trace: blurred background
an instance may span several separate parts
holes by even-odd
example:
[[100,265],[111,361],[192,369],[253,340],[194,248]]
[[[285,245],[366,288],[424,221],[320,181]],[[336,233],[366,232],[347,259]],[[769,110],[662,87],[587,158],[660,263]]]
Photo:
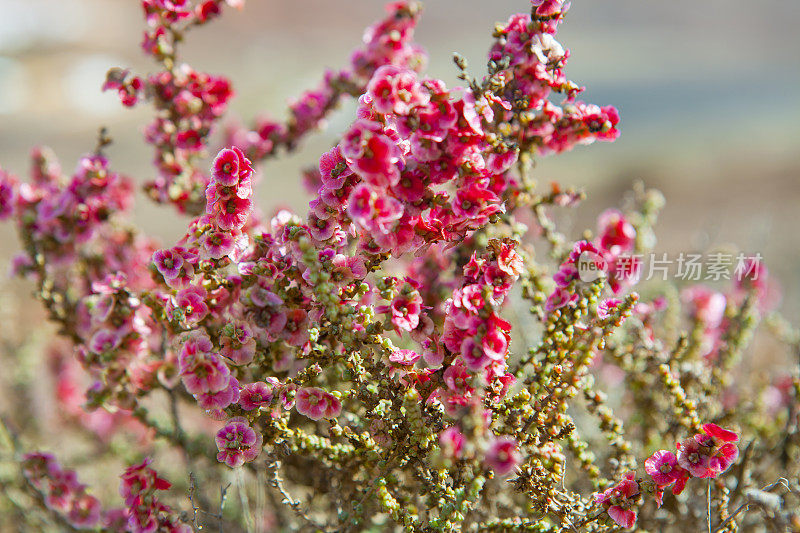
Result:
[[[794,318],[800,308],[800,36],[800,2],[781,0],[673,0],[665,3],[630,0],[575,1],[557,38],[573,52],[566,72],[571,79],[588,87],[584,100],[619,107],[622,136],[613,144],[600,143],[538,162],[537,175],[542,184],[553,180],[586,188],[589,198],[585,206],[565,216],[575,238],[605,207],[619,205],[634,179],[663,191],[668,202],[658,227],[659,250],[671,253],[701,251],[734,243],[749,253],[760,253],[785,289],[783,307]],[[105,124],[116,143],[107,151],[115,168],[142,182],[151,178],[151,152],[141,139],[141,129],[150,117],[149,108],[123,109],[115,94],[99,92],[107,68],[118,65],[143,74],[155,68],[139,51],[143,21],[137,0],[0,0],[0,166],[20,176],[27,174],[29,149],[41,143],[55,149],[65,170],[72,170],[79,155],[93,149],[98,127]],[[324,68],[344,65],[366,26],[383,15],[379,0],[249,0],[243,12],[229,10],[223,18],[190,34],[181,56],[198,70],[229,75],[237,92],[228,119],[248,121],[259,112],[283,118],[287,99],[317,84]],[[457,86],[451,53],[458,51],[468,58],[473,74],[481,74],[493,24],[529,7],[528,0],[429,0],[415,39],[430,52],[429,73]],[[265,212],[283,203],[302,209],[307,200],[299,185],[299,169],[314,162],[353,117],[352,104],[333,115],[328,130],[310,138],[296,155],[266,165],[257,195]],[[170,242],[184,233],[186,223],[169,209],[156,209],[140,195],[136,217],[145,230]],[[11,227],[0,225],[0,267],[4,270],[18,246]],[[20,295],[28,295],[28,286],[14,284]]]

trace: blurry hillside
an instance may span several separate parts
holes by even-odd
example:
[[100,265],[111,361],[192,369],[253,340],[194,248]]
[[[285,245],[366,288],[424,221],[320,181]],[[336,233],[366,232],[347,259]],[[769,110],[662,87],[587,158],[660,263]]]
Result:
[[[586,186],[589,207],[574,213],[575,236],[606,206],[615,205],[635,178],[663,190],[669,203],[660,223],[660,248],[675,254],[733,241],[749,252],[760,252],[787,290],[783,307],[796,317],[800,308],[800,86],[800,3],[783,0],[727,0],[648,2],[631,0],[575,1],[558,39],[573,52],[567,71],[569,78],[588,86],[584,99],[599,104],[614,104],[620,109],[622,137],[615,143],[585,147],[538,165],[540,181]],[[92,147],[98,126],[106,124],[117,143],[108,151],[114,166],[141,181],[149,178],[151,153],[139,134],[148,117],[147,109],[124,110],[114,95],[99,93],[107,68],[120,65],[142,73],[154,68],[138,51],[143,21],[134,0],[0,0],[0,166],[22,176],[27,172],[27,153],[36,144],[48,144],[59,154],[64,168],[71,169],[79,155]],[[231,11],[219,21],[191,34],[182,57],[199,70],[229,74],[237,91],[232,115],[248,119],[261,111],[281,116],[287,99],[317,82],[324,67],[343,65],[365,27],[383,13],[378,0],[249,0],[243,13]],[[430,73],[456,85],[451,53],[458,50],[469,59],[472,72],[480,74],[493,23],[528,7],[528,0],[429,0],[416,38],[430,53]],[[297,169],[310,164],[352,118],[352,106],[335,115],[328,131],[312,138],[296,156],[265,166],[258,196],[265,211],[280,203],[302,208],[307,199],[300,192]],[[184,232],[186,222],[141,200],[137,209],[143,228],[170,241]],[[0,271],[18,247],[10,228],[0,225]]]

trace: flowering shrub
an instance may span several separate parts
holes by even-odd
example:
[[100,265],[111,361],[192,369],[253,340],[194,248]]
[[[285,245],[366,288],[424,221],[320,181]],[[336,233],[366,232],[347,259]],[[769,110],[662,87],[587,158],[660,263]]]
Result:
[[[239,1],[142,0],[147,25],[142,48],[159,66],[150,76],[112,68],[102,88],[117,92],[124,106],[151,104],[156,113],[144,134],[155,150],[155,178],[144,187],[153,201],[173,205],[190,219],[179,242],[158,244],[128,223],[135,188],[103,155],[107,137],[66,176],[46,149],[35,150],[28,182],[0,171],[0,216],[16,223],[23,249],[12,270],[29,279],[68,346],[54,342],[46,371],[55,379],[60,414],[95,441],[94,455],[116,459],[120,499],[83,484],[50,453],[26,452],[28,438],[12,415],[3,415],[5,510],[43,527],[140,532],[192,530],[219,525],[221,530],[376,531],[610,531],[620,528],[733,531],[766,520],[777,529],[800,531],[798,478],[800,379],[777,367],[771,384],[738,371],[762,316],[778,340],[797,353],[800,337],[775,311],[774,286],[761,259],[746,259],[729,287],[641,285],[641,255],[653,246],[653,224],[664,199],[656,192],[637,187],[626,210],[610,209],[599,216],[597,231],[571,243],[551,219],[553,210],[578,206],[583,194],[556,184],[543,192],[532,179],[535,158],[618,137],[618,111],[577,100],[582,89],[563,72],[570,53],[554,38],[570,4],[557,0],[539,0],[495,27],[486,74],[475,77],[456,54],[461,88],[424,75],[425,53],[412,41],[421,6],[412,1],[392,2],[345,66],[291,103],[286,121],[261,119],[248,128],[229,128],[219,151],[211,143],[233,93],[231,81],[179,63],[178,46],[194,26],[207,24]],[[307,213],[277,212],[267,218],[253,205],[261,161],[292,151],[347,97],[358,100],[352,123],[304,177],[312,198]],[[76,455],[65,446],[56,455]]]

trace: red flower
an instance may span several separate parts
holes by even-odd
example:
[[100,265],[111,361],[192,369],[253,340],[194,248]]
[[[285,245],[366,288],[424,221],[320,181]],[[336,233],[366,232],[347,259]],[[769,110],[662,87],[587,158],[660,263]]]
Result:
[[486,463],[494,472],[500,476],[504,476],[513,472],[520,461],[520,457],[517,442],[513,437],[497,437],[490,445],[487,451],[484,459]]
[[611,518],[620,526],[626,528],[631,528],[636,524],[637,512],[631,508],[636,504],[640,489],[633,472],[628,472],[623,479],[618,484],[595,496],[596,503],[603,505]]

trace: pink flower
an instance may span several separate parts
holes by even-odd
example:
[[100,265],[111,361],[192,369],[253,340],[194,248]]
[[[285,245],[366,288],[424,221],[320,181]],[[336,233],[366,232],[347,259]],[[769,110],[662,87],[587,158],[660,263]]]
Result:
[[220,151],[212,164],[212,178],[219,184],[225,186],[234,186],[238,185],[240,181],[249,179],[252,172],[252,168],[250,163],[239,148],[234,147],[229,149],[224,149]]
[[582,254],[586,252],[590,252],[595,256],[601,256],[601,252],[591,243],[585,240],[582,240],[575,243],[567,261],[568,263],[577,264],[578,260]]
[[15,179],[0,169],[0,221],[6,219],[12,215],[14,211],[15,200],[17,183]]
[[201,321],[208,313],[208,307],[205,301],[207,294],[206,290],[201,287],[195,286],[190,286],[178,292],[175,298],[175,308],[181,310],[183,320],[188,324],[195,324]]
[[198,151],[203,148],[203,137],[197,130],[187,130],[185,131],[180,131],[176,136],[176,146],[185,150]]
[[623,302],[617,298],[609,298],[601,301],[597,308],[597,314],[598,318],[603,319],[607,318],[611,313],[615,309]]
[[425,362],[430,368],[438,368],[442,366],[444,358],[444,351],[440,345],[433,345],[428,339],[428,343],[424,344],[425,348],[422,355]]
[[332,260],[333,269],[332,274],[332,280],[342,283],[346,283],[358,279],[363,279],[367,274],[366,267],[363,258],[349,256],[342,254],[336,254]]
[[738,435],[733,431],[721,428],[715,424],[707,423],[701,427],[705,435],[695,435],[695,440],[704,445],[712,448],[712,456],[710,460],[710,468],[715,472],[714,477],[724,472],[735,462],[738,457],[738,448],[735,443],[738,442]]
[[500,328],[494,327],[484,335],[481,341],[481,347],[486,356],[495,361],[503,361],[508,350],[508,337]]
[[524,266],[524,262],[521,255],[515,250],[513,245],[506,243],[500,243],[497,255],[497,260],[498,268],[510,276],[518,276],[523,272]]
[[517,442],[513,437],[496,437],[489,447],[484,458],[487,465],[499,476],[504,476],[512,473],[520,462],[520,457]]
[[599,244],[601,248],[610,252],[616,255],[633,251],[636,237],[636,231],[632,224],[627,221],[625,217],[619,210],[614,209],[610,209],[603,212],[598,218],[598,226]]
[[353,189],[349,198],[347,212],[351,219],[363,226],[366,226],[370,217],[372,204],[377,195],[367,184],[362,184]]
[[703,433],[697,434],[692,438],[685,439],[678,446],[678,463],[694,477],[703,478],[715,477],[727,470],[735,461],[738,457],[738,449],[735,443],[738,442],[738,435],[733,431],[724,429],[714,424],[706,424],[702,426]]
[[84,488],[78,482],[76,473],[71,470],[59,470],[51,472],[48,482],[47,493],[45,500],[46,504],[49,508],[67,512],[73,497],[73,493]]
[[439,440],[442,451],[445,456],[456,459],[460,457],[463,446],[464,438],[457,426],[452,426],[440,432]]
[[458,394],[464,394],[472,391],[472,387],[470,386],[472,379],[472,375],[466,370],[462,364],[457,363],[447,367],[443,374],[443,380],[447,387],[452,391]]
[[474,337],[466,337],[462,343],[460,353],[461,359],[469,370],[476,372],[482,371],[492,360],[487,354],[481,344],[477,343]]
[[227,387],[229,382],[230,370],[218,355],[201,350],[195,341],[189,341],[184,346],[179,357],[180,374],[187,391],[193,394],[208,392],[218,392]]
[[419,324],[420,315],[422,308],[422,298],[418,292],[414,291],[410,294],[398,294],[392,301],[390,305],[391,313],[391,320],[396,329],[410,332],[415,329]]
[[579,295],[574,294],[563,288],[557,288],[547,299],[545,303],[545,311],[548,313],[577,301]]
[[198,21],[202,23],[217,17],[221,14],[221,6],[214,0],[207,0],[195,6],[195,15]]
[[234,377],[230,375],[227,387],[220,391],[199,393],[195,395],[200,407],[207,410],[219,409],[223,409],[234,403],[238,402],[240,395],[240,388],[238,380]]
[[610,517],[619,525],[626,528],[631,528],[635,525],[637,514],[635,511],[621,507],[622,506],[614,505],[609,507],[607,511]]
[[184,265],[184,261],[182,255],[172,250],[165,250],[164,249],[155,251],[152,258],[157,270],[162,274],[165,279],[170,279],[178,277]]
[[44,481],[54,473],[60,471],[60,467],[52,454],[39,452],[23,454],[22,461],[23,473],[28,480],[37,488],[41,488]]
[[167,481],[159,477],[156,471],[149,466],[153,461],[149,458],[145,458],[141,463],[128,467],[121,476],[121,481],[119,491],[120,495],[124,500],[126,505],[130,506],[137,505],[140,500],[140,495],[158,490],[168,490],[172,485]]
[[719,327],[723,319],[727,303],[725,295],[702,285],[694,285],[683,290],[681,294],[681,299],[685,302],[689,304],[692,316],[703,323],[707,329],[714,329]]
[[452,203],[453,211],[457,216],[469,219],[485,220],[481,224],[491,216],[503,211],[499,198],[491,191],[486,189],[475,183],[470,186],[459,188]]
[[68,519],[73,526],[80,529],[88,529],[93,528],[99,523],[102,509],[100,501],[95,497],[84,492],[75,496],[72,501],[68,514]]
[[684,471],[678,464],[677,458],[673,453],[666,450],[659,450],[645,461],[645,471],[652,477],[654,482],[660,486],[666,486],[676,481],[683,476]]
[[397,165],[403,157],[396,142],[383,133],[383,128],[379,123],[363,120],[359,120],[346,132],[340,145],[341,154],[346,158],[351,169],[371,184],[378,186],[389,186],[397,184],[400,178],[400,170]]
[[294,309],[286,313],[286,320],[284,328],[284,340],[289,344],[295,346],[301,346],[307,342],[309,337],[308,328],[308,319],[307,312],[302,309]]
[[252,203],[250,199],[240,198],[237,196],[233,196],[214,203],[212,208],[211,214],[214,222],[220,229],[227,230],[235,229],[240,230],[245,224],[249,215],[252,210]]
[[156,533],[159,526],[157,517],[156,510],[149,506],[134,506],[128,512],[128,519],[124,530],[133,533]]
[[108,329],[100,329],[92,337],[89,344],[89,349],[93,352],[99,354],[109,352],[117,347],[121,344],[122,338],[119,331],[112,331]]
[[457,308],[462,308],[467,311],[473,313],[477,313],[485,307],[486,303],[481,285],[477,284],[470,284],[453,292],[453,305]]
[[179,288],[188,285],[191,281],[194,275],[195,270],[194,266],[199,258],[196,253],[181,247],[174,247],[168,250],[158,250],[153,254],[152,259],[156,268],[162,275],[167,285],[173,288]]
[[320,177],[325,187],[329,189],[339,189],[343,186],[346,179],[353,174],[347,165],[340,152],[338,146],[334,148],[322,155],[319,164]]
[[353,222],[365,230],[374,234],[389,234],[395,228],[397,221],[402,218],[404,210],[403,204],[394,198],[385,195],[381,196],[367,185],[362,183],[352,190],[349,198],[347,212]]
[[611,518],[620,526],[626,528],[633,528],[638,514],[632,508],[636,503],[637,498],[639,494],[639,485],[635,479],[635,473],[629,471],[618,484],[595,496],[596,503],[603,505]]
[[707,450],[693,438],[686,438],[678,446],[679,450],[677,456],[678,462],[682,468],[686,470],[694,477],[701,478],[714,477],[715,473],[711,466],[710,457],[706,454]]
[[223,329],[223,333],[220,337],[221,350],[220,351],[221,355],[230,358],[236,365],[245,365],[249,363],[253,360],[256,350],[257,344],[250,326],[245,322],[237,322],[227,326]]
[[336,418],[341,412],[341,402],[331,394],[321,389],[314,387],[305,387],[298,390],[295,398],[297,411],[302,414],[314,420],[318,420],[322,418]]
[[217,460],[232,468],[238,467],[254,459],[260,454],[263,437],[247,424],[246,420],[242,418],[233,418],[221,429],[217,432],[215,440],[218,449]]
[[397,365],[406,366],[410,366],[417,362],[420,359],[421,355],[411,350],[400,349],[402,350],[396,350],[389,355],[389,361]]
[[536,15],[540,17],[553,17],[557,15],[562,14],[569,8],[569,1],[564,6],[564,0],[531,0],[532,6],[537,6]]
[[262,382],[248,383],[242,388],[239,399],[239,404],[245,411],[251,411],[260,407],[270,404],[274,395],[272,387],[268,383]]
[[334,218],[321,218],[313,212],[309,214],[308,223],[309,231],[316,241],[325,241],[333,237],[336,231],[339,227],[339,223]]
[[558,288],[566,288],[574,280],[579,279],[579,274],[576,265],[568,262],[563,264],[553,276],[553,278]]
[[237,233],[235,230],[223,231],[211,231],[204,232],[199,239],[199,243],[204,257],[218,259],[230,255],[235,251],[237,242]]
[[429,94],[423,90],[422,86],[417,79],[415,72],[389,65],[377,69],[367,87],[367,93],[371,98],[373,107],[380,113],[387,114],[394,113],[400,115],[408,114],[414,106],[427,104],[430,98]]

